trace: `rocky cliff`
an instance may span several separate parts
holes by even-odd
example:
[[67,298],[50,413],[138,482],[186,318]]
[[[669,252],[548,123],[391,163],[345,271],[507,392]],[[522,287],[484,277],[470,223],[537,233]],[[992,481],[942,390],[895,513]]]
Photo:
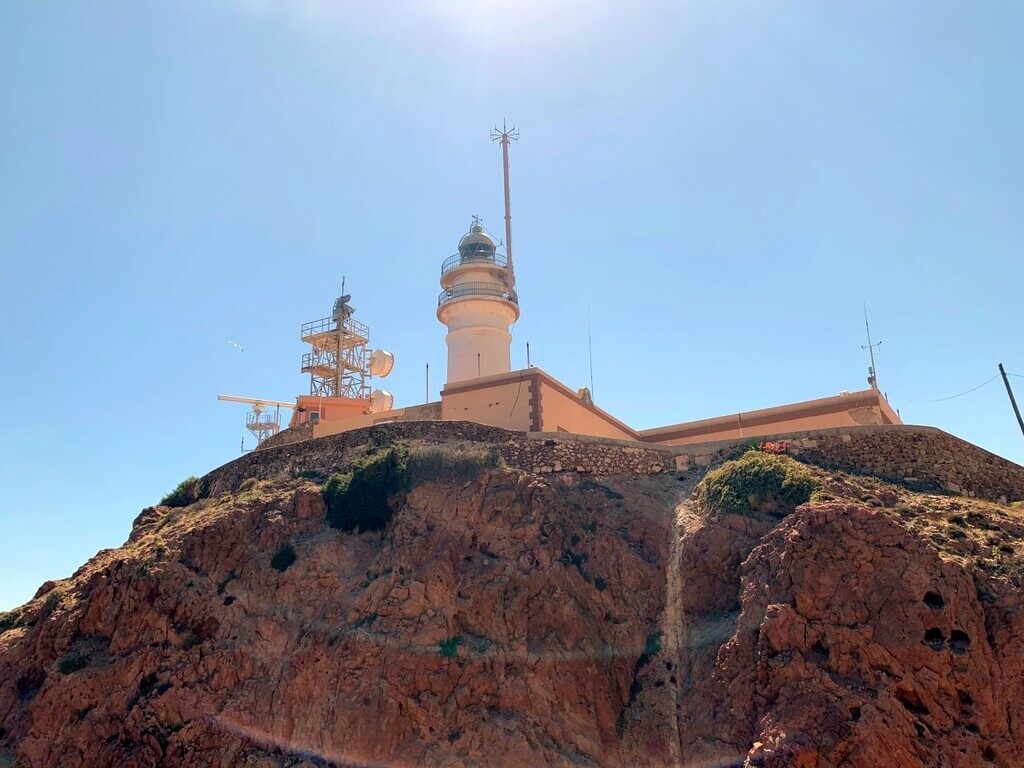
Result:
[[403,441],[426,466],[385,499],[392,514],[383,531],[349,531],[329,526],[321,482],[402,436],[369,432],[326,465],[232,484],[205,483],[211,494],[187,506],[144,509],[124,547],[100,552],[69,579],[45,584],[29,604],[0,618],[0,765],[73,768],[353,766],[951,766],[1024,766],[1024,509],[994,502],[918,493],[868,477],[799,464],[815,489],[811,499],[787,504],[742,487],[728,505],[714,501],[702,466],[681,472],[645,463],[643,471],[603,475],[549,467],[542,473],[500,461],[470,462],[488,443],[429,445]]

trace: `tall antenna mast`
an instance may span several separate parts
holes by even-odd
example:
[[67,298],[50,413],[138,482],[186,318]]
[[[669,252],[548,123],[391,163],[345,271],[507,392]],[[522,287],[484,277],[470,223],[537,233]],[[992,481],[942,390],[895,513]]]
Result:
[[860,347],[869,351],[870,361],[869,374],[867,379],[871,388],[877,390],[877,379],[876,366],[873,352],[875,347],[880,346],[882,342],[872,343],[867,311],[865,301],[864,306],[864,315],[868,344]]
[[593,400],[595,391],[594,384],[593,361],[591,324],[589,317],[589,308],[588,311],[588,350],[589,362],[590,384],[590,389],[591,397]]
[[503,163],[505,218],[505,240],[506,246],[507,268],[509,279],[509,290],[515,289],[515,278],[513,260],[511,220],[509,169],[509,142],[519,140],[519,131],[514,127],[508,128],[504,119],[502,129],[494,128],[491,133],[492,141],[499,141],[502,147]]

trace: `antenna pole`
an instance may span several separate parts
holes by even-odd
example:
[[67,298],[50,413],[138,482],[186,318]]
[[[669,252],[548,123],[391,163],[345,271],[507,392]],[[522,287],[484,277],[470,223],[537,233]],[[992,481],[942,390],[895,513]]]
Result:
[[589,361],[590,383],[590,388],[591,398],[593,401],[595,392],[594,385],[593,360],[591,325],[588,317],[588,351]]
[[1016,401],[1003,365],[1000,363],[998,367],[1018,423],[1023,435],[1024,433],[1024,419],[1022,416]]
[[519,133],[515,127],[509,129],[504,121],[501,129],[494,128],[491,133],[492,141],[499,141],[502,147],[503,163],[504,196],[505,216],[505,235],[507,267],[509,278],[509,289],[515,289],[515,276],[513,262],[513,255],[511,221],[510,188],[509,159],[509,141],[518,141]]
[[430,399],[429,392],[429,362],[426,363],[425,380],[425,403],[429,403]]
[[869,351],[870,363],[868,382],[871,388],[876,390],[878,389],[876,367],[873,351],[875,347],[880,346],[882,342],[872,343],[865,301],[864,306],[864,315],[868,344],[860,347]]

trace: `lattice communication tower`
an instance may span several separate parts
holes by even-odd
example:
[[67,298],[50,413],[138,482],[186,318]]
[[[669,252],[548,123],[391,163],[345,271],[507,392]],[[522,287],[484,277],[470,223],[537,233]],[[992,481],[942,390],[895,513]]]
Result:
[[369,331],[368,326],[352,318],[355,310],[350,304],[351,296],[344,293],[344,280],[341,294],[335,302],[331,316],[302,324],[301,339],[312,347],[302,358],[302,372],[310,374],[310,394],[314,396],[371,399],[370,379],[373,375],[387,376],[393,364],[393,355],[382,350],[372,352],[368,349]]

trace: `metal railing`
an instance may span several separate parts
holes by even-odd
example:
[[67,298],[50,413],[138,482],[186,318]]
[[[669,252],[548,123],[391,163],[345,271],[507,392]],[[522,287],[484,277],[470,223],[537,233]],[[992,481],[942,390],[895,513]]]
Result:
[[455,299],[473,296],[480,296],[500,298],[515,304],[519,304],[516,293],[499,284],[474,282],[458,284],[441,292],[438,298],[438,307]]
[[301,369],[304,373],[310,368],[336,367],[335,356],[320,352],[312,352],[310,353],[303,353],[301,361]]
[[[335,331],[338,327],[338,323],[335,317],[327,317],[305,323],[301,326],[301,337],[304,338],[322,333]],[[341,324],[342,329],[363,338],[368,338],[368,327],[350,317]]]
[[507,268],[507,261],[505,255],[494,253],[479,252],[477,253],[468,253],[464,255],[460,253],[455,253],[444,261],[441,267],[441,275],[443,276],[452,270],[465,265],[482,264],[488,264],[503,268]]
[[250,411],[247,415],[246,420],[247,427],[279,427],[280,423],[280,414],[278,409],[270,411],[258,413]]

